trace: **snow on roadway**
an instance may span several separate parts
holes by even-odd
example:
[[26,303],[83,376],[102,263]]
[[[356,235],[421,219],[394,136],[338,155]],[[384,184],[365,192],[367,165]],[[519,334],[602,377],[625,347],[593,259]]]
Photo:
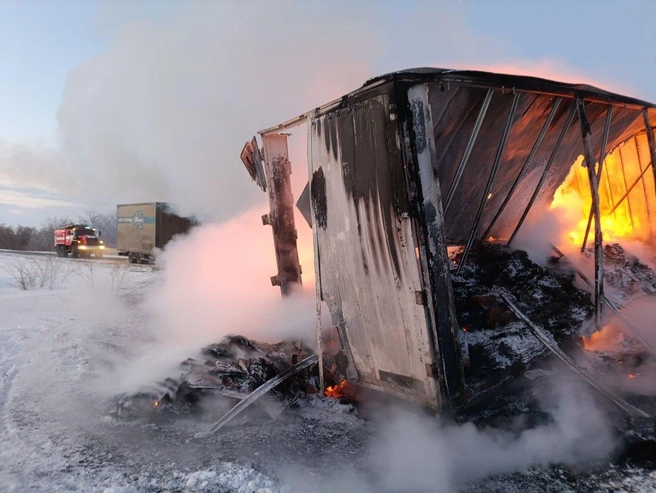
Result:
[[[656,472],[633,468],[613,468],[595,475],[573,476],[565,467],[523,467],[502,463],[488,467],[480,457],[499,460],[499,454],[518,455],[506,448],[483,452],[486,437],[469,427],[453,428],[434,436],[432,428],[416,427],[413,419],[382,428],[356,417],[352,408],[328,399],[311,398],[296,410],[272,422],[231,427],[208,439],[194,440],[194,435],[212,423],[205,415],[158,421],[117,421],[113,416],[112,395],[106,392],[106,385],[132,354],[155,339],[141,303],[149,291],[161,281],[161,272],[146,267],[38,257],[30,258],[0,253],[0,492],[40,492],[73,491],[109,493],[157,492],[324,492],[469,491],[656,491]],[[473,458],[474,470],[484,466],[493,474],[505,473],[479,482],[467,481],[468,459],[459,449],[482,456]],[[20,272],[33,274],[34,289],[20,290]],[[473,477],[480,481],[479,471]]]
[[[149,446],[150,441],[140,442],[139,429],[132,428],[116,433],[119,425],[108,417],[109,402],[105,396],[99,397],[91,384],[100,373],[112,371],[111,356],[143,341],[142,322],[137,307],[127,305],[124,298],[139,295],[156,280],[157,273],[146,267],[121,266],[123,278],[119,287],[116,273],[110,265],[90,262],[84,265],[64,259],[53,259],[55,285],[21,291],[15,278],[18,271],[45,265],[45,259],[0,254],[0,492],[53,491],[96,491],[110,493],[141,491],[224,491],[271,492],[274,482],[251,468],[224,461],[209,463],[203,468],[194,468],[193,463],[180,466]],[[122,448],[126,433],[133,442],[129,447]]]

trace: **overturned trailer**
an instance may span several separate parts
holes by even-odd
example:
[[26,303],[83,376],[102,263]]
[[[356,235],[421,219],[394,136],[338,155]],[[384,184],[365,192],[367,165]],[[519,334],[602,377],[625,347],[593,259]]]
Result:
[[[588,86],[561,83],[538,78],[469,71],[415,69],[379,76],[345,97],[261,132],[262,150],[255,138],[244,146],[241,157],[254,181],[269,195],[270,211],[262,221],[272,226],[278,272],[271,280],[287,296],[301,280],[286,130],[306,122],[308,135],[308,183],[296,204],[313,230],[317,310],[325,300],[348,361],[348,376],[364,386],[391,393],[439,410],[462,394],[465,388],[463,361],[466,357],[454,301],[453,277],[460,274],[478,242],[488,240],[511,244],[528,217],[549,207],[558,188],[565,181],[578,157],[582,154],[591,202],[584,242],[594,240],[594,315],[599,329],[604,305],[603,229],[602,214],[630,202],[633,193],[644,193],[644,206],[631,209],[631,221],[641,225],[641,240],[652,242],[656,218],[656,148],[653,131],[656,121],[655,105]],[[614,203],[600,204],[600,186],[607,155],[629,142],[639,157],[631,170],[623,169],[623,187],[620,191],[608,177],[604,190]],[[448,255],[449,246],[462,247],[456,263]],[[318,312],[318,338],[321,349],[321,317]]]

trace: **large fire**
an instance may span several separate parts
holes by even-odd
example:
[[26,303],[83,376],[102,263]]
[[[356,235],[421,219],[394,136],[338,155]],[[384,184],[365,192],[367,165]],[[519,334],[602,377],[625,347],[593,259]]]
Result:
[[[605,159],[599,186],[600,205],[602,228],[605,241],[617,241],[621,239],[648,241],[654,229],[656,217],[652,217],[650,211],[656,210],[654,194],[654,177],[651,170],[648,144],[646,134],[642,134],[616,148]],[[583,165],[583,156],[579,156],[573,165],[568,176],[556,192],[551,206],[551,210],[560,210],[563,216],[568,217],[572,223],[563,239],[567,243],[573,243],[580,246],[583,242],[591,206],[591,196],[587,171]],[[588,237],[589,242],[594,240],[594,223]]]

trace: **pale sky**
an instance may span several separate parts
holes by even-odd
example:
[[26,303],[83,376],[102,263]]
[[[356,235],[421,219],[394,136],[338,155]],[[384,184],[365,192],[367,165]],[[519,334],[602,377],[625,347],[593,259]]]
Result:
[[[258,129],[283,120],[361,85],[367,78],[385,72],[426,65],[460,68],[512,67],[516,70],[595,83],[643,99],[656,102],[656,0],[485,0],[312,2],[236,0],[157,1],[143,0],[0,0],[0,223],[37,225],[48,216],[77,215],[90,207],[110,210],[115,202],[206,196],[206,201],[190,201],[190,207],[216,206],[231,214],[256,199],[250,196],[234,210],[212,194],[231,198],[230,181],[237,180],[236,191],[248,180],[237,157],[244,142]],[[132,174],[130,180],[140,180],[143,197],[121,185],[120,177]],[[212,133],[226,134],[224,142],[215,145]],[[271,58],[282,57],[280,78]],[[204,179],[193,180],[195,162]],[[260,115],[257,111],[273,99],[272,106]],[[257,100],[257,92],[266,92],[268,99]],[[95,194],[107,184],[104,195]]]

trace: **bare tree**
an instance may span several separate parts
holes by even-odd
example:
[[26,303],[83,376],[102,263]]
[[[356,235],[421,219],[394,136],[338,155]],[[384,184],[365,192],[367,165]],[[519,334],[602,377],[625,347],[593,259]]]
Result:
[[45,221],[40,229],[36,231],[32,238],[30,245],[30,250],[41,251],[54,251],[54,231],[64,225],[69,224],[72,222],[69,217],[50,217]]
[[40,257],[22,257],[17,257],[3,269],[10,275],[13,280],[13,285],[23,290],[42,288],[54,289],[62,286],[72,273],[71,267],[71,263],[63,262],[50,256]]
[[84,216],[79,216],[79,220],[84,223],[92,226],[102,232],[102,238],[105,244],[109,246],[116,246],[117,231],[116,216],[114,212],[110,213],[102,213],[94,209],[87,209]]
[[114,295],[118,296],[123,285],[124,280],[129,270],[124,266],[118,263],[113,263],[110,272],[111,277],[112,281],[112,291]]
[[4,224],[0,224],[0,249],[14,249],[16,243],[15,238],[15,233],[13,228]]
[[90,261],[84,261],[80,262],[76,262],[77,268],[77,275],[81,278],[91,287],[93,295],[95,296],[95,290],[94,267],[94,263]]

